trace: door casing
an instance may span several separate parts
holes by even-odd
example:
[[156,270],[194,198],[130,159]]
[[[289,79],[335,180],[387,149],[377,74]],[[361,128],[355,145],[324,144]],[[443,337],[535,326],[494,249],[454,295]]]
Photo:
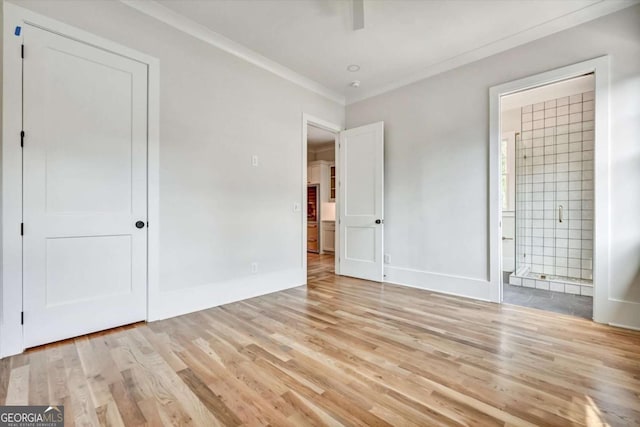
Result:
[[489,280],[491,284],[491,301],[502,303],[502,234],[501,223],[502,213],[500,175],[501,111],[500,100],[502,96],[550,84],[591,73],[595,74],[595,116],[594,215],[593,285],[594,289],[593,304],[593,321],[600,323],[610,323],[612,306],[609,299],[610,215],[609,211],[610,201],[609,179],[610,171],[609,146],[609,56],[604,56],[512,81],[490,88],[490,105],[489,196],[490,200],[489,225]]

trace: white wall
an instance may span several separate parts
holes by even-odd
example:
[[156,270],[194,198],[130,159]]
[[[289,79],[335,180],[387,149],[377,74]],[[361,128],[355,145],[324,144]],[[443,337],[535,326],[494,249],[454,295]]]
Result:
[[[344,124],[344,107],[172,28],[116,1],[35,0],[14,2],[21,6],[158,58],[160,62],[160,292],[159,306],[149,308],[153,318],[166,317],[304,283],[302,268],[302,212],[293,213],[293,202],[302,203],[302,112],[308,113],[334,123]],[[251,167],[251,157],[259,155],[259,167]],[[251,262],[258,262],[258,274],[251,275]]]
[[[488,277],[488,205],[489,87],[606,54],[611,55],[611,219],[611,272],[610,297],[640,303],[640,143],[640,5],[619,12],[462,67],[347,107],[347,128],[384,120],[386,133],[385,152],[385,251],[390,254],[391,266],[386,271],[416,286],[454,292],[448,285],[453,275],[458,279],[469,278],[467,291]],[[618,322],[640,328],[640,308],[637,316]],[[438,274],[424,275],[424,271]]]
[[501,113],[501,130],[502,134],[510,132],[521,132],[521,108],[513,108],[511,109],[503,110]]

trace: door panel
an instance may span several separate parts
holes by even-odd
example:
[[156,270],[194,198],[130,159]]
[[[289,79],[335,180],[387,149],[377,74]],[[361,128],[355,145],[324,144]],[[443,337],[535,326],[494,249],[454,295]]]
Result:
[[25,53],[23,73],[25,146],[23,151],[24,195],[23,279],[25,348],[146,319],[146,228],[139,229],[133,224],[140,219],[146,223],[147,69],[144,64],[28,25],[24,30]]
[[[42,96],[46,100],[55,102],[57,107],[46,110],[46,126],[50,131],[47,142],[45,169],[47,212],[130,212],[131,208],[131,72],[95,62],[90,58],[75,56],[69,53],[49,48],[44,51],[44,60],[47,65],[47,71],[44,76],[47,93]],[[68,76],[74,76],[73,87],[88,89],[70,92],[65,82]],[[68,128],[70,116],[74,118],[72,133]]]
[[339,164],[341,180],[340,188],[340,274],[376,281],[383,281],[383,174],[384,153],[383,122],[373,124],[340,132],[340,160]]
[[[46,240],[46,307],[71,304],[91,300],[96,300],[109,296],[129,294],[131,290],[131,236],[91,236],[87,237],[74,237],[50,238]],[[110,260],[107,264],[104,260]]]

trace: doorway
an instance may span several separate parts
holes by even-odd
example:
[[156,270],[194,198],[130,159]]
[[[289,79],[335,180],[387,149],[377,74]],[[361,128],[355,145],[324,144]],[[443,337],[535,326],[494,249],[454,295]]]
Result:
[[[384,224],[384,122],[378,122],[346,130],[317,118],[302,114],[302,153],[303,184],[301,201],[308,206],[311,180],[327,182],[326,203],[323,216],[323,199],[315,203],[316,209],[301,211],[303,227],[302,250],[302,263],[306,279],[309,252],[331,252],[325,248],[331,247],[331,235],[333,239],[334,274],[381,282],[383,278]],[[312,170],[313,165],[309,165],[308,132],[318,132],[315,128],[323,132],[326,144],[333,138],[334,150],[333,171],[330,161],[326,161],[323,175],[322,163],[315,164],[319,169]],[[332,176],[334,184],[334,199],[330,202]],[[313,224],[318,217],[320,221],[319,229],[314,229]],[[322,188],[318,188],[317,192],[322,195]],[[310,243],[317,234],[317,241]],[[327,219],[323,224],[322,217]]]
[[501,98],[501,181],[503,302],[531,307],[591,319],[593,302],[593,254],[595,115],[595,80],[593,72],[584,75],[512,93]]
[[307,127],[307,192],[306,196],[307,238],[307,281],[323,280],[334,275],[336,263],[335,258],[336,226],[337,181],[336,177],[337,165],[336,150],[339,134],[310,123]]

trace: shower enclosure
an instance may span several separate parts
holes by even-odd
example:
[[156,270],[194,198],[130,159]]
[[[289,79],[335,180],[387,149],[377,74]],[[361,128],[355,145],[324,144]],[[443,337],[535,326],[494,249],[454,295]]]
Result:
[[533,287],[554,291],[592,296],[593,234],[594,190],[593,180],[594,160],[594,92],[590,91],[521,107],[521,132],[516,137],[516,220],[515,224],[516,268],[509,281],[513,285]]

